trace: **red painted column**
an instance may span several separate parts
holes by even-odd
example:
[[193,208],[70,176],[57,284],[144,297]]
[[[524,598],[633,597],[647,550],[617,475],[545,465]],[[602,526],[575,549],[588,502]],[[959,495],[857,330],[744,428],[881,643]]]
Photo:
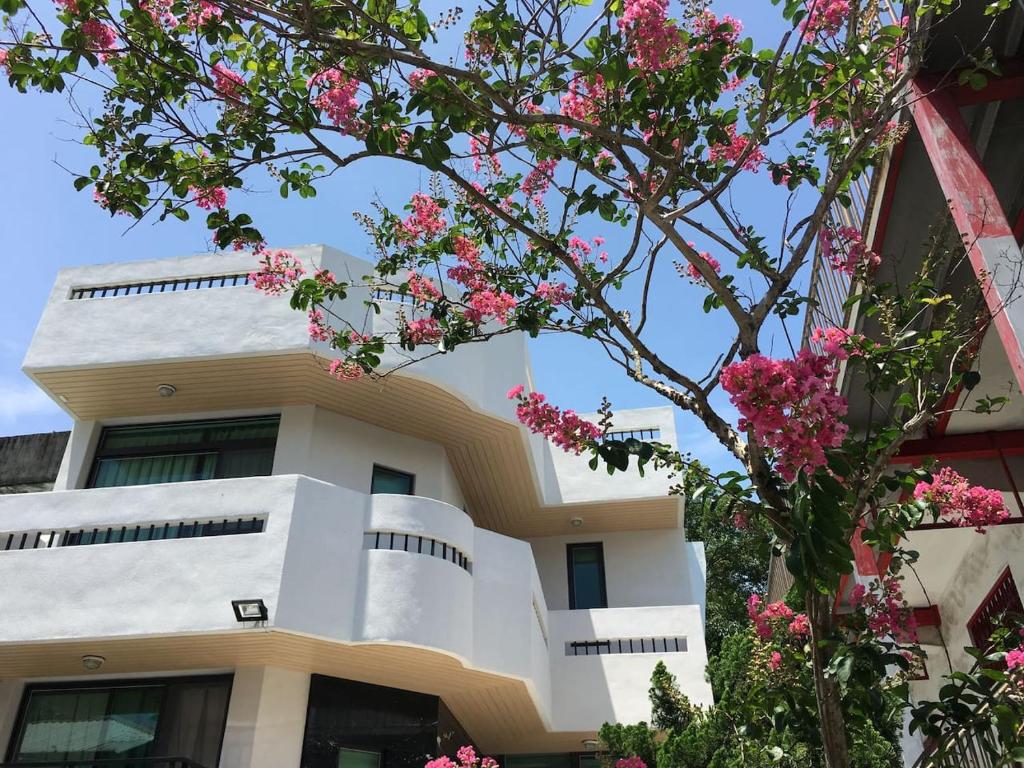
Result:
[[985,296],[994,324],[1019,386],[1024,390],[1024,348],[1021,343],[1024,332],[1024,286],[1020,285],[1021,250],[974,147],[969,131],[950,92],[934,89],[928,81],[919,77],[912,83],[910,109],[935,173],[976,274],[982,277]]

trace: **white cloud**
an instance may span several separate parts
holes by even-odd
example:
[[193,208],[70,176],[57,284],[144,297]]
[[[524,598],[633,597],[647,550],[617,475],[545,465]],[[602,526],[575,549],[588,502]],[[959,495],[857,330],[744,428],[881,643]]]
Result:
[[57,415],[61,413],[60,408],[41,390],[30,381],[16,382],[0,379],[0,424],[14,424],[27,417],[42,415]]

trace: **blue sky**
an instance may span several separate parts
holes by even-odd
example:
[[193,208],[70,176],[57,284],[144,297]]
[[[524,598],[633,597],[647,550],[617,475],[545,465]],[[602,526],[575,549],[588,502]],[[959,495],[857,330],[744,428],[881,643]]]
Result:
[[[130,228],[131,221],[123,217],[111,218],[91,201],[91,192],[75,193],[68,170],[85,170],[95,161],[92,152],[76,143],[81,132],[68,122],[72,115],[63,96],[34,93],[19,95],[0,82],[0,165],[4,170],[0,193],[0,257],[7,277],[0,290],[0,435],[67,429],[71,420],[27,379],[19,368],[59,267],[64,266],[191,254],[210,250],[209,236],[200,216],[187,223],[143,221]],[[316,200],[281,199],[269,181],[245,194],[244,202],[233,196],[232,208],[242,201],[273,245],[325,242],[360,256],[367,255],[367,239],[351,218],[354,210],[366,211],[374,194],[397,206],[427,181],[407,166],[375,161],[358,164],[345,175],[324,183]],[[581,411],[595,410],[604,394],[619,408],[664,405],[662,398],[625,379],[594,344],[563,337],[546,337],[530,344],[536,384],[555,403]],[[725,344],[728,321],[723,315],[703,316],[698,309],[704,292],[668,273],[655,289],[651,344],[681,366],[692,360],[709,364]],[[764,173],[744,179],[734,195],[735,207],[772,232],[777,231],[779,209],[763,203],[773,190]],[[778,29],[777,9],[766,0],[741,3],[734,1],[715,3],[718,13],[731,12],[740,17],[757,44],[769,45]],[[682,414],[678,419],[681,447],[721,467],[724,453],[693,419]],[[763,350],[781,352],[785,342],[769,333],[763,340]],[[618,238],[614,233],[590,232],[607,236],[612,246]],[[790,333],[799,336],[799,323],[791,322]]]

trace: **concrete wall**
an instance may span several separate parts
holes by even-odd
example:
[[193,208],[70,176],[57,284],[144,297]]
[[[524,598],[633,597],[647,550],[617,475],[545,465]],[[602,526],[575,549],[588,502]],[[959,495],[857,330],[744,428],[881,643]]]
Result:
[[0,437],[0,493],[34,492],[51,489],[58,472],[69,436],[68,431],[47,433]]
[[685,542],[681,529],[597,534],[580,534],[530,540],[548,606],[552,609],[568,609],[568,577],[566,543],[599,542],[603,543],[608,604],[609,608],[669,605],[697,605],[703,608],[705,601],[706,570],[702,543]]
[[465,504],[443,446],[390,431],[313,406],[286,406],[281,413],[281,425],[274,465],[274,474],[300,473],[362,492],[369,492],[374,463],[415,475],[415,495],[440,500],[461,508]]

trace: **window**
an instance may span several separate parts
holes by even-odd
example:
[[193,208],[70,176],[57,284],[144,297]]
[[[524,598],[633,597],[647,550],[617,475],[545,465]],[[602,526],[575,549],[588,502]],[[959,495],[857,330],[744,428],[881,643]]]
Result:
[[50,684],[30,687],[25,692],[9,755],[11,763],[82,761],[156,757],[185,757],[209,768],[217,766],[226,719],[232,677],[215,677],[75,685]]
[[504,768],[573,768],[573,753],[556,753],[554,754],[510,755],[506,755],[503,762]]
[[607,600],[604,566],[603,545],[599,543],[567,544],[569,603],[570,609],[607,608]]
[[379,768],[380,764],[380,753],[375,751],[369,751],[344,748],[340,748],[338,758],[338,768]]
[[279,416],[253,418],[110,427],[104,428],[95,456],[94,464],[88,487],[126,486],[223,478],[271,475],[279,421]]
[[414,485],[415,475],[380,466],[375,464],[373,468],[371,487],[371,494],[393,494],[412,495],[414,491]]
[[1001,625],[999,620],[1007,613],[1024,613],[1021,597],[1010,570],[1006,568],[968,623],[968,630],[973,646],[984,649],[989,645],[989,639],[993,632]]

